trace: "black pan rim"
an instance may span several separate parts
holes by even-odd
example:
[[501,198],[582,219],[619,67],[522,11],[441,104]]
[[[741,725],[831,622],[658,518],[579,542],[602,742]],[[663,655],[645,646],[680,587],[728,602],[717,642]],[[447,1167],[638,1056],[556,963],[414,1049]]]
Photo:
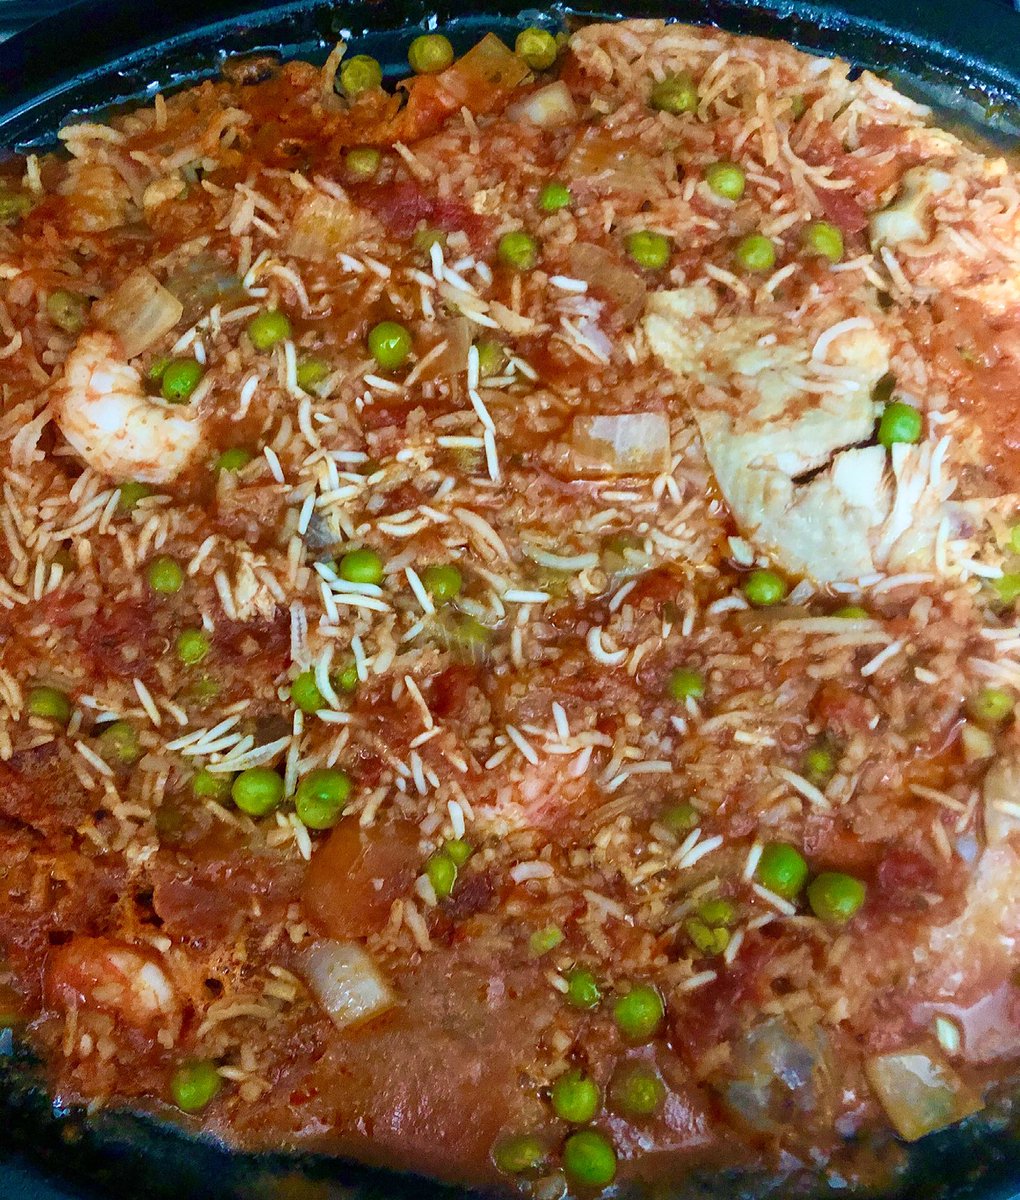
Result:
[[[907,69],[928,84],[971,98],[978,114],[986,99],[1020,109],[1020,19],[1006,0],[898,0],[812,0],[625,0],[566,2],[541,9],[497,1],[351,0],[340,4],[311,0],[265,5],[255,0],[183,0],[149,7],[124,0],[81,1],[0,45],[0,147],[47,141],[68,113],[101,109],[114,99],[140,98],[158,86],[184,86],[216,71],[224,53],[282,47],[286,54],[323,52],[341,30],[403,48],[413,31],[435,21],[478,29],[484,24],[560,23],[566,15],[603,19],[638,15],[661,16],[780,38],[821,53],[837,53],[858,65],[887,70]],[[0,1068],[0,1196],[37,1200],[43,1179],[63,1179],[64,1191],[46,1193],[46,1200],[155,1196],[150,1186],[176,1155],[195,1159],[195,1171],[174,1190],[179,1199],[272,1197],[281,1181],[325,1179],[319,1160],[278,1155],[257,1156],[263,1174],[255,1185],[218,1178],[227,1160],[241,1161],[207,1142],[184,1142],[173,1133],[156,1153],[146,1142],[145,1126],[127,1116],[115,1115],[100,1136],[73,1121],[55,1120],[44,1097],[28,1095],[18,1110]],[[926,1181],[906,1193],[913,1200],[1001,1200],[1020,1195],[1020,1151],[999,1133],[970,1125],[930,1144]],[[335,1161],[333,1185],[315,1196],[397,1198],[470,1195],[424,1180]],[[732,1179],[717,1181],[727,1196],[744,1196]],[[21,1185],[6,1179],[5,1160],[20,1171]],[[79,1140],[76,1152],[67,1147],[69,1131]],[[27,1176],[34,1190],[20,1191]],[[939,1181],[953,1177],[949,1192]],[[66,47],[75,46],[72,66]]]

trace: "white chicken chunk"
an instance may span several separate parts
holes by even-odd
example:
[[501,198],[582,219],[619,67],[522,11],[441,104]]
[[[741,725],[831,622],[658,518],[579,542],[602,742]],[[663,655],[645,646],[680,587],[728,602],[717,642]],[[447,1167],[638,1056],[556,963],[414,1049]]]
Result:
[[878,413],[871,391],[889,367],[889,351],[870,314],[861,313],[827,327],[778,328],[774,319],[750,315],[721,315],[716,297],[706,285],[653,294],[647,306],[643,326],[650,348],[675,376],[691,406],[720,489],[745,537],[789,571],[823,582],[855,579],[878,570],[931,562],[942,500],[929,482],[930,451],[926,447],[896,446],[890,471],[883,447],[858,445],[871,438]]

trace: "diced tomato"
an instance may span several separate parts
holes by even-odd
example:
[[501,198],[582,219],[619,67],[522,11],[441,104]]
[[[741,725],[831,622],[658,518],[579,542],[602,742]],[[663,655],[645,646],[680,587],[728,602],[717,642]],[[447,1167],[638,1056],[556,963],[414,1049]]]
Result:
[[468,691],[478,674],[477,668],[469,665],[458,665],[448,668],[430,679],[427,699],[432,713],[441,719],[457,713],[463,708]]
[[395,237],[409,238],[422,223],[447,231],[462,230],[469,233],[478,226],[478,219],[467,206],[457,200],[443,199],[424,191],[414,180],[385,184],[368,184],[350,189],[360,204],[374,214]]
[[863,733],[869,730],[876,711],[874,704],[867,698],[836,682],[828,681],[816,693],[812,706],[812,715],[824,724],[827,729],[836,734],[847,736],[853,733]]
[[838,227],[846,234],[858,233],[867,226],[868,216],[861,204],[849,190],[820,189],[818,193],[827,219]]
[[424,75],[409,81],[407,104],[400,114],[404,133],[410,141],[415,141],[440,129],[445,122],[459,107],[455,98],[444,88],[440,76]]
[[385,927],[393,901],[408,890],[422,864],[418,848],[419,832],[414,824],[404,821],[391,822],[385,827],[362,830],[356,820],[343,820],[334,830],[329,839],[312,858],[303,890],[303,901],[309,917],[329,936],[340,939],[365,937]]
[[80,641],[93,669],[100,678],[111,677],[152,679],[160,655],[165,651],[166,643],[155,626],[158,610],[144,602],[124,599],[115,606],[102,608],[81,628]]

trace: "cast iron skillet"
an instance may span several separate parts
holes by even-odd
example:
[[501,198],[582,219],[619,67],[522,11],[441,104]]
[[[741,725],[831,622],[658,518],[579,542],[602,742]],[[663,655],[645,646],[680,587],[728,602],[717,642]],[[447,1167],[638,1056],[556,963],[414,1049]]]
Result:
[[[510,0],[360,0],[344,3],[303,0],[261,7],[253,0],[100,0],[77,5],[0,46],[0,148],[46,146],[70,112],[138,98],[214,74],[223,55],[267,48],[322,58],[340,33],[399,73],[409,39],[424,26],[441,25],[462,50],[490,27],[510,38],[524,24],[624,15],[665,16],[793,41],[807,49],[838,54],[858,65],[878,68],[914,93],[951,107],[966,119],[1011,141],[1020,133],[1020,19],[1006,0],[855,0],[804,4],[789,0],[580,0],[551,8],[517,10]],[[32,1059],[12,1044],[9,1031],[0,1034],[0,1200],[327,1200],[419,1200],[426,1196],[456,1200],[466,1194],[430,1182],[313,1156],[239,1155],[146,1118],[114,1113],[86,1123],[77,1114],[54,1110],[36,1083]],[[1007,1200],[1020,1195],[1020,1120],[970,1123],[923,1140],[913,1150],[909,1172],[895,1195],[910,1200]],[[717,1174],[682,1180],[654,1196],[708,1200],[791,1196],[785,1186]],[[823,1193],[834,1198],[847,1193],[837,1188]]]

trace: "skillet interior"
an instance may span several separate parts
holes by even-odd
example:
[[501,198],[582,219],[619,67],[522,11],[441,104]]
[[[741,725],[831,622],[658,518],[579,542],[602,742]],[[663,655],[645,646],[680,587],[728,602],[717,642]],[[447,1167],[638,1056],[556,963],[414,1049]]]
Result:
[[[884,0],[844,0],[841,5],[798,3],[794,0],[634,0],[600,6],[597,1],[521,11],[499,0],[448,0],[439,7],[420,0],[365,0],[341,5],[305,0],[258,9],[253,0],[178,0],[171,7],[103,0],[78,5],[0,47],[0,144],[8,149],[48,144],[69,113],[141,98],[215,74],[222,55],[268,49],[321,59],[340,33],[398,73],[409,39],[425,25],[440,24],[462,50],[490,28],[508,37],[525,24],[643,15],[717,24],[732,31],[780,38],[891,74],[904,90],[944,106],[951,102],[953,115],[1011,143],[1020,133],[1020,19],[1005,0],[967,0],[966,4],[905,0],[893,15]],[[33,1062],[13,1048],[8,1031],[0,1034],[0,1197],[16,1200],[74,1200],[90,1197],[190,1200],[214,1195],[219,1200],[402,1200],[416,1196],[465,1197],[466,1193],[414,1179],[311,1156],[241,1156],[142,1118],[114,1112],[89,1123],[52,1107],[36,1085]],[[913,1149],[910,1169],[896,1195],[916,1200],[1003,1200],[1020,1195],[1020,1117],[968,1124],[927,1138]],[[653,1192],[656,1199],[790,1197],[789,1189],[763,1181],[719,1175],[684,1180]],[[41,1194],[34,1188],[48,1177],[59,1190]],[[58,67],[73,46],[74,66]],[[13,1175],[15,1160],[28,1171]]]

